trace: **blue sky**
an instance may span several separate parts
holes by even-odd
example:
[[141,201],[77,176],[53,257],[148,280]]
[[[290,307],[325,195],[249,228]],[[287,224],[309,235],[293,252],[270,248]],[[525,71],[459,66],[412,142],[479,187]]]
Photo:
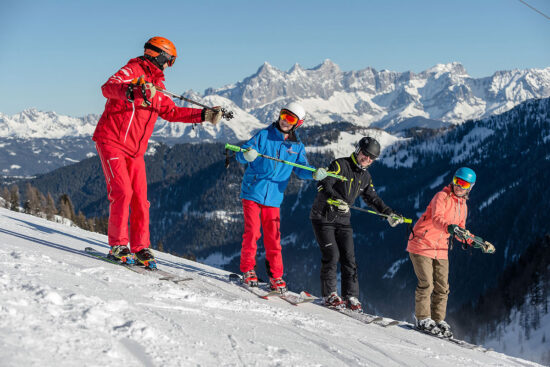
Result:
[[[142,54],[144,41],[155,35],[167,37],[175,43],[179,57],[173,68],[166,70],[167,89],[180,93],[191,88],[202,93],[207,87],[218,87],[239,81],[255,72],[266,61],[280,69],[288,70],[295,62],[309,69],[330,58],[344,70],[357,70],[370,66],[378,69],[419,72],[439,63],[460,61],[472,77],[489,76],[497,70],[550,67],[550,21],[516,0],[436,0],[280,1],[210,1],[206,0],[184,1],[104,1],[44,1],[12,0],[1,3],[0,32],[2,83],[0,90],[0,113],[13,114],[30,107],[75,116],[103,112],[105,100],[100,91],[101,85],[129,59]],[[550,16],[550,0],[526,0],[530,4]]]

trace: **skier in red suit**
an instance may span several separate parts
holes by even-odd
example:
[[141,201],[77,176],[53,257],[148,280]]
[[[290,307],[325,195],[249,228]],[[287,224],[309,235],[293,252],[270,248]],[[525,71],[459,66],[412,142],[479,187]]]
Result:
[[[157,93],[156,87],[164,89],[164,69],[173,65],[177,57],[176,48],[172,42],[163,37],[153,37],[144,45],[144,55],[130,60],[102,86],[102,93],[107,99],[105,109],[99,121],[93,136],[106,180],[109,203],[108,243],[111,247],[110,255],[124,262],[128,261],[133,262],[132,252],[137,261],[147,266],[154,265],[154,255],[150,249],[149,228],[149,207],[144,156],[158,116],[168,121],[175,122],[196,123],[206,121],[216,124],[222,117],[221,109],[196,109],[176,106],[172,99],[161,92]],[[130,232],[128,228],[128,218],[130,222]]]

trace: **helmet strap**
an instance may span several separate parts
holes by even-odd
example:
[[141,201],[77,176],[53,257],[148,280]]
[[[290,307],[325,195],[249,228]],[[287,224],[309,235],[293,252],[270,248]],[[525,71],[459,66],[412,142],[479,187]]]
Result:
[[158,57],[153,57],[149,55],[144,55],[144,59],[145,58],[153,63],[156,67],[162,71],[164,63],[162,64],[159,63]]
[[362,170],[366,170],[368,168],[366,167],[362,167],[359,163],[357,159],[357,153],[355,152],[353,152],[350,157],[351,157],[352,160],[357,167]]

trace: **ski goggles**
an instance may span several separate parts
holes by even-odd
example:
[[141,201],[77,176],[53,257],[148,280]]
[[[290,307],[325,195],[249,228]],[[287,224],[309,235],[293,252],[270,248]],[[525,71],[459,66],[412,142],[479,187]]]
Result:
[[298,120],[300,119],[296,116],[285,111],[282,111],[280,114],[280,118],[284,120],[289,124],[291,125],[295,125],[300,122],[300,123],[304,121],[302,120]]
[[370,153],[365,151],[361,151],[361,153],[365,156],[369,158],[373,161],[377,159],[378,157]]
[[455,176],[453,179],[453,184],[463,189],[472,189],[470,188],[474,185],[473,184],[469,182]]
[[170,67],[173,66],[176,60],[176,57],[167,53],[167,52],[158,47],[155,46],[149,43],[146,43],[144,47],[151,50],[156,52],[157,54],[158,55],[150,54],[151,56],[156,58],[160,65],[162,65],[166,62]]

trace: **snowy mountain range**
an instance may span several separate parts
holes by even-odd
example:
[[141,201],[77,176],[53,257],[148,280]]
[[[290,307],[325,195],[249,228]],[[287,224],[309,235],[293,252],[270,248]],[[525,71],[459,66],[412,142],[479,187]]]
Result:
[[0,272],[0,293],[2,297],[0,316],[3,331],[0,335],[0,357],[2,366],[154,366],[416,366],[540,366],[536,363],[491,351],[485,352],[471,350],[398,326],[386,328],[371,324],[367,325],[315,304],[291,305],[280,299],[263,300],[228,281],[228,272],[159,252],[157,256],[161,268],[192,280],[179,284],[163,281],[153,275],[138,274],[88,255],[83,250],[87,245],[106,253],[108,240],[105,236],[0,208],[0,252],[3,262]]
[[[348,121],[357,126],[382,128],[392,134],[415,127],[438,128],[486,117],[507,111],[525,100],[550,97],[550,68],[503,71],[495,72],[491,77],[471,78],[460,63],[439,64],[418,74],[411,72],[378,71],[370,67],[357,71],[343,71],[329,59],[321,64],[307,70],[296,64],[288,71],[281,71],[266,62],[252,75],[235,84],[216,89],[207,89],[202,95],[192,91],[183,92],[185,96],[208,105],[221,105],[234,112],[237,118],[214,126],[210,125],[173,124],[159,119],[153,137],[157,141],[171,142],[241,141],[249,138],[254,132],[272,122],[283,105],[292,100],[299,100],[308,111],[307,124],[313,126],[328,124],[337,121]],[[74,149],[71,139],[92,136],[99,115],[76,118],[30,109],[11,116],[0,113],[0,145],[9,153],[0,166],[2,175],[29,175],[46,172],[52,168],[47,162],[61,166],[95,153],[91,141],[87,149]],[[26,166],[16,158],[29,140],[36,139],[61,139],[50,152],[45,145]]]

